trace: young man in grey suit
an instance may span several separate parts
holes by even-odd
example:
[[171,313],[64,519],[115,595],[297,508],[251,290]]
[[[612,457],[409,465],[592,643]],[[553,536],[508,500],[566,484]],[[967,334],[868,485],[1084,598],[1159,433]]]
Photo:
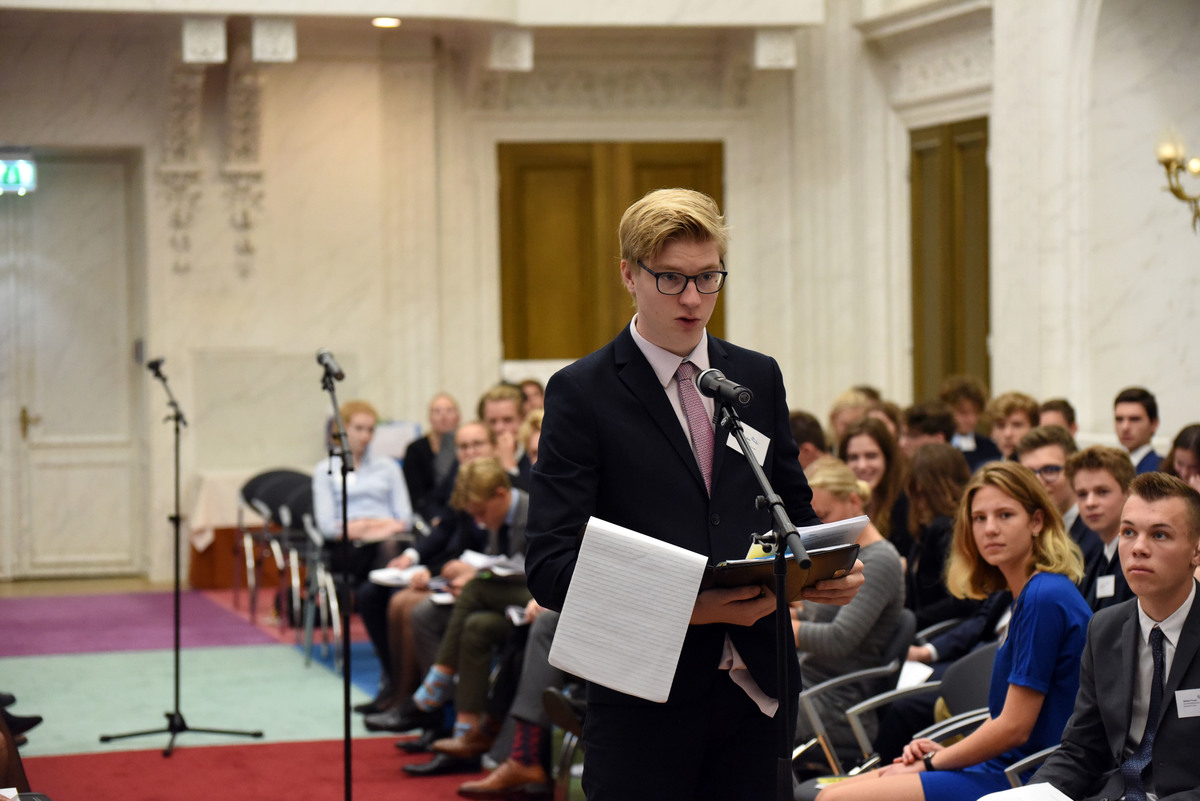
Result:
[[1197,585],[1192,573],[1200,563],[1200,493],[1175,477],[1155,472],[1138,476],[1130,486],[1131,494],[1123,510],[1119,545],[1122,570],[1137,598],[1097,612],[1091,622],[1082,662],[1079,695],[1060,748],[1050,756],[1031,782],[1050,784],[1071,799],[1122,799],[1141,801],[1156,795],[1159,801],[1200,801],[1200,761],[1196,757],[1196,744],[1200,739],[1200,604],[1195,603]]
[[[713,419],[720,406],[698,394],[693,380],[697,372],[713,367],[754,392],[754,401],[739,414],[766,444],[758,458],[793,521],[801,525],[818,523],[791,434],[781,372],[773,359],[712,337],[705,330],[725,281],[726,226],[714,200],[693,190],[671,189],[652,192],[630,206],[620,222],[620,277],[638,313],[609,345],[556,373],[547,384],[539,459],[532,472],[527,567],[530,588],[541,605],[561,610],[575,566],[581,530],[591,515],[707,556],[711,562],[745,557],[752,534],[771,530],[770,514],[754,507],[760,490],[744,457],[729,446],[730,429]],[[697,597],[667,703],[655,704],[594,684],[588,687],[588,710],[584,727],[584,789],[589,801],[760,799],[773,797],[777,714],[793,725],[800,672],[790,649],[791,698],[780,698],[775,684],[774,594],[756,587],[706,590]],[[836,581],[820,600],[848,601],[861,582],[861,564],[853,575]],[[627,587],[644,596],[651,615],[659,587]],[[744,662],[746,670],[721,668]]]

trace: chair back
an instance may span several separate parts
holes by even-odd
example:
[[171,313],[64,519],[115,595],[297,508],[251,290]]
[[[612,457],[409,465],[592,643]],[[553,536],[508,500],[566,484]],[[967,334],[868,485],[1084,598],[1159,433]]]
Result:
[[247,481],[243,486],[241,492],[242,500],[267,521],[283,527],[287,527],[280,516],[280,509],[283,504],[299,487],[307,485],[311,488],[311,477],[306,473],[289,469],[273,469],[258,474]]
[[[909,647],[913,642],[916,629],[916,617],[914,612],[907,608],[902,608],[891,635],[882,653],[881,663],[887,665],[895,661],[898,667],[902,667],[905,661]],[[879,686],[873,689],[870,695],[892,689],[896,686],[900,676],[900,672],[898,668],[894,673],[879,680]]]
[[947,668],[942,678],[940,694],[950,714],[957,715],[968,711],[987,707],[993,663],[999,646],[999,642],[992,642],[981,646],[961,657]]

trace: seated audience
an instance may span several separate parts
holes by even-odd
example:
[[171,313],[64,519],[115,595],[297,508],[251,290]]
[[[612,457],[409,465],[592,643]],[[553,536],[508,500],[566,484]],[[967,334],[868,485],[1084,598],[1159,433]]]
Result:
[[920,447],[929,443],[951,443],[955,433],[955,419],[950,407],[942,401],[928,401],[911,406],[904,411],[899,442],[901,449],[911,459]]
[[1200,424],[1190,424],[1182,429],[1173,441],[1172,446],[1160,467],[1162,471],[1180,478],[1194,488],[1200,491]]
[[963,452],[972,473],[984,463],[1002,458],[999,449],[991,438],[975,432],[988,401],[987,391],[983,383],[972,375],[952,375],[944,380],[939,391],[939,399],[951,407],[955,420],[955,433],[950,443]]
[[[415,607],[430,596],[429,581],[437,574],[448,581],[463,573],[465,566],[460,557],[467,549],[488,554],[489,543],[486,531],[480,529],[468,514],[451,511],[440,516],[431,533],[390,561],[386,566],[401,570],[420,565],[423,569],[415,571],[408,586],[397,589],[367,581],[361,584],[356,595],[356,603],[381,666],[381,683],[379,693],[373,701],[355,708],[367,715],[363,724],[371,731],[404,731],[410,728],[412,710],[402,706],[417,688],[419,679],[429,666],[420,664],[410,618]],[[458,466],[477,458],[495,457],[489,430],[482,423],[470,422],[462,425],[455,433],[456,462],[453,476],[458,477]],[[449,607],[444,609],[444,619],[448,621]]]
[[1009,786],[1003,769],[1013,762],[1059,742],[1079,688],[1079,663],[1090,613],[1074,585],[1082,569],[1079,552],[1063,528],[1059,514],[1035,477],[1024,466],[998,461],[981,467],[968,485],[956,519],[948,584],[955,595],[978,598],[1006,588],[1016,597],[1008,635],[996,654],[989,695],[990,718],[970,734],[949,747],[928,739],[915,739],[893,765],[831,785],[820,792],[820,801],[923,801],[937,799],[968,801]]
[[544,410],[536,409],[528,413],[521,425],[519,432],[519,440],[526,456],[520,463],[520,480],[518,484],[523,487],[529,486],[530,472],[537,460]]
[[439,393],[430,401],[429,412],[430,429],[427,434],[413,441],[406,450],[403,462],[403,471],[413,510],[427,521],[433,521],[441,511],[436,508],[435,489],[452,471],[456,463],[454,447],[454,435],[460,421],[458,405],[452,397],[444,393]]
[[1068,430],[1073,437],[1077,434],[1078,428],[1075,409],[1066,398],[1054,398],[1043,402],[1039,408],[1039,424],[1043,426],[1058,425]]
[[857,478],[867,483],[871,490],[871,496],[865,511],[877,529],[903,554],[907,554],[913,544],[909,528],[909,508],[908,499],[903,490],[907,477],[907,468],[904,457],[895,439],[881,421],[867,417],[854,422],[847,427],[839,445],[839,453]]
[[[793,609],[793,627],[797,647],[804,655],[802,678],[804,689],[852,671],[881,665],[884,661],[883,653],[904,605],[903,570],[897,550],[869,522],[858,536],[859,556],[870,579],[847,605],[838,607],[821,604],[805,604],[799,609]],[[809,472],[813,510],[823,522],[833,522],[862,515],[870,491],[865,482],[859,481],[845,464],[833,457],[816,462]],[[863,699],[870,693],[870,682],[863,682],[835,688],[816,697],[815,701],[833,748],[838,751],[854,751],[856,740],[843,711]],[[796,742],[801,743],[815,736],[809,717],[801,710],[797,722]],[[864,720],[869,733],[874,734],[875,721],[872,716]]]
[[[480,757],[491,748],[502,722],[485,713],[493,649],[502,644],[514,626],[504,611],[510,606],[526,606],[532,599],[523,572],[513,575],[471,568],[452,578],[449,589],[458,596],[432,666],[412,698],[414,705],[428,716],[443,708],[453,697],[456,709],[453,736],[435,741],[430,748],[436,753],[432,761],[419,765],[406,765],[403,770],[412,775],[432,775],[480,770]],[[451,506],[467,513],[488,533],[492,553],[506,553],[523,566],[525,529],[528,513],[528,496],[521,490],[513,488],[506,472],[496,459],[477,459],[462,466]]]
[[1065,474],[1067,460],[1078,451],[1073,436],[1062,426],[1038,426],[1023,436],[1017,446],[1017,457],[1019,462],[1033,471],[1040,481],[1063,518],[1064,525],[1068,533],[1080,548],[1083,556],[1085,577],[1105,547],[1095,532],[1090,529],[1080,515],[1075,491],[1071,481]]
[[[410,529],[412,518],[412,507],[399,464],[391,457],[374,455],[369,449],[379,415],[368,402],[353,399],[342,404],[339,412],[353,464],[353,471],[348,477],[346,510],[348,539],[358,544],[351,551],[351,565],[342,566],[342,548],[330,548],[331,567],[335,573],[349,572],[356,586],[365,581],[370,570],[381,564],[395,552],[389,539]],[[330,456],[318,463],[312,473],[314,521],[328,542],[339,540],[342,534],[342,461],[340,456]]]
[[906,606],[916,614],[918,630],[942,621],[972,615],[980,604],[976,600],[956,598],[949,594],[944,578],[953,531],[953,518],[970,477],[966,461],[961,452],[946,442],[936,442],[924,445],[915,452],[911,462],[907,487],[914,542],[907,556],[906,571]]
[[1153,394],[1141,387],[1130,387],[1119,392],[1114,402],[1114,427],[1120,443],[1128,452],[1137,474],[1158,470],[1162,458],[1153,450],[1152,439],[1158,428],[1158,412],[1156,399]]
[[808,412],[798,410],[790,412],[789,422],[792,435],[799,449],[799,462],[804,469],[820,458],[828,455],[828,447],[825,435],[820,423],[815,416]]
[[1133,594],[1125,580],[1120,563],[1118,544],[1121,522],[1121,513],[1128,496],[1128,489],[1134,477],[1133,465],[1122,451],[1104,446],[1093,446],[1071,456],[1066,465],[1066,478],[1075,491],[1082,517],[1087,526],[1096,533],[1102,545],[1102,551],[1087,567],[1080,588],[1087,603],[1094,611],[1129,600]]
[[1195,688],[1200,686],[1200,607],[1195,602],[1197,586],[1192,572],[1200,566],[1200,494],[1176,478],[1152,473],[1137,477],[1130,485],[1130,496],[1123,509],[1119,550],[1125,578],[1138,599],[1097,613],[1089,626],[1074,712],[1062,736],[1061,745],[1032,777],[1032,783],[1048,783],[1072,799],[1089,798],[1179,800],[1198,798],[1200,763],[1195,757],[1195,744],[1200,738],[1200,716],[1189,714],[1187,700],[1194,706]]
[[1008,392],[994,398],[988,408],[988,414],[992,421],[992,435],[1004,459],[1014,458],[1016,447],[1022,436],[1034,427],[1039,426],[1039,406],[1033,398],[1020,392]]

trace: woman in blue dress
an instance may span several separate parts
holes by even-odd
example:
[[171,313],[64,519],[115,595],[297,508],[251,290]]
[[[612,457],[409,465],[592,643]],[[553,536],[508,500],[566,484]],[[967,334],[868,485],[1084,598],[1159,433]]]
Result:
[[968,801],[1009,787],[1003,771],[1009,764],[1058,742],[1078,694],[1079,667],[1090,611],[1075,586],[1083,571],[1080,553],[1065,531],[1059,514],[1032,471],[1013,462],[992,462],[979,469],[966,488],[956,519],[946,584],[955,596],[981,598],[994,591],[1009,589],[1015,599],[1007,636],[996,655],[989,694],[990,719],[965,738],[948,748],[925,738],[912,741],[893,765],[827,787],[819,794],[820,801]]

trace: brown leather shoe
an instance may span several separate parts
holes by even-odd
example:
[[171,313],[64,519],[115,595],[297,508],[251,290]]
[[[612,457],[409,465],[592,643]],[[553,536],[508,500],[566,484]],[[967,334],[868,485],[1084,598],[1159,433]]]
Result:
[[484,779],[464,783],[458,789],[458,794],[463,797],[472,799],[549,798],[551,790],[548,776],[541,765],[524,766],[509,758]]
[[464,734],[458,736],[436,740],[431,744],[431,750],[437,753],[442,753],[461,758],[472,758],[481,756],[490,750],[497,736],[482,724],[474,726]]

